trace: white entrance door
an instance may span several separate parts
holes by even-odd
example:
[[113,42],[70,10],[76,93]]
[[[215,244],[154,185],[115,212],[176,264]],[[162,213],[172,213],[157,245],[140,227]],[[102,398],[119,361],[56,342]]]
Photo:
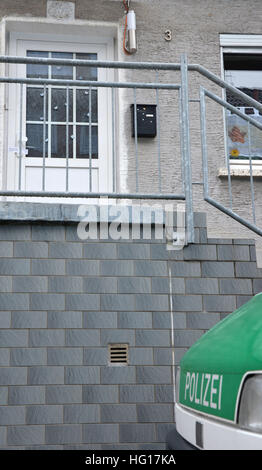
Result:
[[[10,114],[14,118],[9,120],[9,151],[7,167],[8,189],[19,189],[29,191],[45,191],[96,192],[108,192],[112,190],[111,152],[111,124],[110,120],[111,94],[107,88],[96,88],[95,81],[108,81],[108,69],[61,65],[11,65],[17,77],[57,79],[68,80],[92,80],[95,86],[85,88],[78,86],[44,85],[23,85],[23,94],[21,94],[21,85],[10,85],[9,92]],[[17,40],[14,55],[32,57],[95,60],[106,60],[108,57],[107,44],[91,44],[27,40]]]

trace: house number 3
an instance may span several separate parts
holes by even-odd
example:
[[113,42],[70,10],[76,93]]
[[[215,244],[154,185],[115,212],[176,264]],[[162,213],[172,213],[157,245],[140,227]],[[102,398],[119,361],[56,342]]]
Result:
[[164,37],[166,41],[171,41],[172,39],[172,34],[171,29],[170,31],[169,29],[165,31],[164,36]]

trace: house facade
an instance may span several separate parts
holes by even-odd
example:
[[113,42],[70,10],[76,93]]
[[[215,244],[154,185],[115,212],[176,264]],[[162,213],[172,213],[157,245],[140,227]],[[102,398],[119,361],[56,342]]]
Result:
[[[131,55],[124,54],[125,5],[117,0],[110,2],[59,2],[3,3],[1,7],[1,55],[109,61],[180,63],[181,54],[187,54],[188,64],[198,64],[259,100],[259,56],[261,49],[260,27],[256,4],[248,6],[226,2],[220,5],[199,2],[193,10],[190,2],[183,7],[173,2],[131,2],[128,8],[135,10],[137,52]],[[46,191],[88,191],[91,183],[93,191],[131,193],[143,187],[143,192],[181,193],[182,187],[179,117],[179,94],[177,90],[157,90],[137,89],[135,98],[133,89],[117,88],[114,95],[109,87],[93,91],[92,104],[92,176],[89,182],[89,139],[88,92],[77,88],[68,95],[69,110],[68,117],[70,125],[66,130],[66,86],[46,94],[45,139]],[[247,123],[236,116],[228,116],[223,107],[213,102],[207,104],[207,137],[209,188],[213,198],[252,222],[252,202],[256,207],[256,223],[259,227],[260,201],[260,133],[251,126],[251,148],[249,152]],[[8,84],[2,94],[1,181],[2,189],[16,189],[20,188],[29,191],[39,190],[42,185],[43,128],[43,86],[39,91],[31,84],[19,96],[18,86]],[[240,233],[244,235],[249,232],[203,201],[203,187],[199,101],[199,85],[205,86],[245,111],[250,105],[230,96],[198,74],[189,71],[189,101],[190,137],[194,201],[194,209],[207,211],[210,235],[233,236]],[[92,69],[44,66],[1,64],[6,76],[35,78],[102,81],[180,83],[180,72],[128,69]],[[156,105],[158,122],[157,136],[145,139],[138,137],[137,149],[134,141],[130,108],[136,99],[137,104]],[[253,202],[250,189],[249,153],[253,156]],[[70,161],[69,183],[66,187],[66,139]],[[259,122],[259,110],[251,109],[248,114]],[[228,190],[228,172],[233,176],[230,185],[231,197]],[[139,175],[136,174],[136,159],[139,160]],[[239,128],[240,135],[231,132],[235,127]],[[22,152],[21,175],[18,160]],[[241,20],[246,14],[248,19],[244,24]]]
[[[0,5],[1,67],[0,112],[0,248],[1,252],[0,271],[0,445],[2,449],[164,449],[166,434],[173,424],[175,369],[186,349],[214,324],[261,290],[261,273],[257,265],[259,250],[261,157],[260,138],[260,55],[262,48],[259,3],[255,0],[211,1],[148,0],[126,1],[114,0],[38,1],[3,0]],[[151,219],[150,206],[176,212],[176,204],[185,200],[187,237],[190,223],[193,236],[179,245],[172,239],[156,237],[158,224],[167,226],[167,218]],[[127,36],[126,13],[135,11],[136,52],[122,39]],[[78,226],[85,214],[82,209],[87,202],[95,235],[91,237]],[[101,208],[107,207],[109,197],[110,216],[120,227],[105,231]],[[245,102],[243,96],[225,88],[219,77],[251,98]],[[150,216],[144,224],[151,234],[146,235],[139,210],[145,207]],[[232,216],[233,212],[257,229],[256,235]],[[173,219],[172,232],[179,229],[179,213]],[[139,207],[136,217],[132,217],[132,200]],[[229,106],[236,106],[238,114],[234,114]]]

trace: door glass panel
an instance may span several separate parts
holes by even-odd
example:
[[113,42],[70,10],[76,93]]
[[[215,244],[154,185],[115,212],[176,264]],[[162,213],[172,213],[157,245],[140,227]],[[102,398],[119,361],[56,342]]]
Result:
[[[89,158],[89,126],[77,126],[76,129],[76,157],[79,158]],[[92,126],[92,158],[98,158],[98,129],[96,126]]]
[[[48,65],[32,64],[27,64],[27,77],[30,78],[48,78]],[[27,55],[28,57],[41,58],[48,58],[48,52],[36,51],[27,51]]]
[[[51,110],[52,108],[51,118],[52,122],[65,122],[66,120],[67,97],[67,90],[65,89],[52,88],[51,96]],[[72,122],[73,120],[73,94],[72,90],[69,90],[69,121]]]
[[[43,121],[44,119],[44,89],[39,87],[36,88],[32,87],[28,87],[27,90],[26,100],[27,118],[28,121]],[[46,120],[48,119],[47,115],[48,103],[48,90],[46,90]]]
[[[56,65],[51,67],[51,78],[54,79],[73,79],[73,67],[64,65]],[[51,58],[66,59],[73,59],[73,55],[72,53],[60,52],[52,52],[51,54]]]
[[[38,158],[42,158],[43,156],[43,124],[27,124],[26,128],[27,140],[28,138],[26,147],[28,152],[28,157]],[[48,140],[48,126],[46,126],[46,154],[47,156]]]
[[[89,122],[89,90],[83,89],[85,90],[79,89],[77,90],[76,91],[76,121],[79,122]],[[92,89],[91,94],[91,122],[93,123],[97,123],[98,116],[97,103],[97,90]]]
[[[91,103],[91,110],[89,110],[89,88],[71,87],[69,91],[69,153],[68,158],[83,158],[89,159],[89,115],[91,111],[92,133],[92,158],[98,158],[98,90],[92,88]],[[46,89],[46,151],[46,158],[66,158],[66,135],[67,87],[47,84]],[[44,86],[27,85],[26,92],[26,128],[28,157],[43,157],[43,128],[44,112],[43,108],[44,98]],[[63,65],[33,65],[27,65],[27,77],[70,80],[97,80],[97,67],[74,67]],[[66,59],[97,60],[97,54],[38,51],[27,51],[27,57],[37,57]]]
[[[64,125],[52,125],[51,128],[51,157],[54,158],[66,158],[66,126]],[[73,127],[69,125],[69,158],[73,158],[73,142],[74,138],[73,133]]]
[[[79,80],[92,80],[96,81],[97,79],[97,68],[95,67],[77,66],[76,69],[76,79]],[[76,59],[81,60],[97,60],[97,54],[87,53],[77,53],[76,55]]]

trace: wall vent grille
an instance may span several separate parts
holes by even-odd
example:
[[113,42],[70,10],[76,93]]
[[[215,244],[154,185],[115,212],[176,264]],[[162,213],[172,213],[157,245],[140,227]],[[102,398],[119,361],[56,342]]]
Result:
[[109,344],[109,360],[110,364],[121,365],[127,365],[128,363],[128,344],[122,344],[116,343],[118,344]]

